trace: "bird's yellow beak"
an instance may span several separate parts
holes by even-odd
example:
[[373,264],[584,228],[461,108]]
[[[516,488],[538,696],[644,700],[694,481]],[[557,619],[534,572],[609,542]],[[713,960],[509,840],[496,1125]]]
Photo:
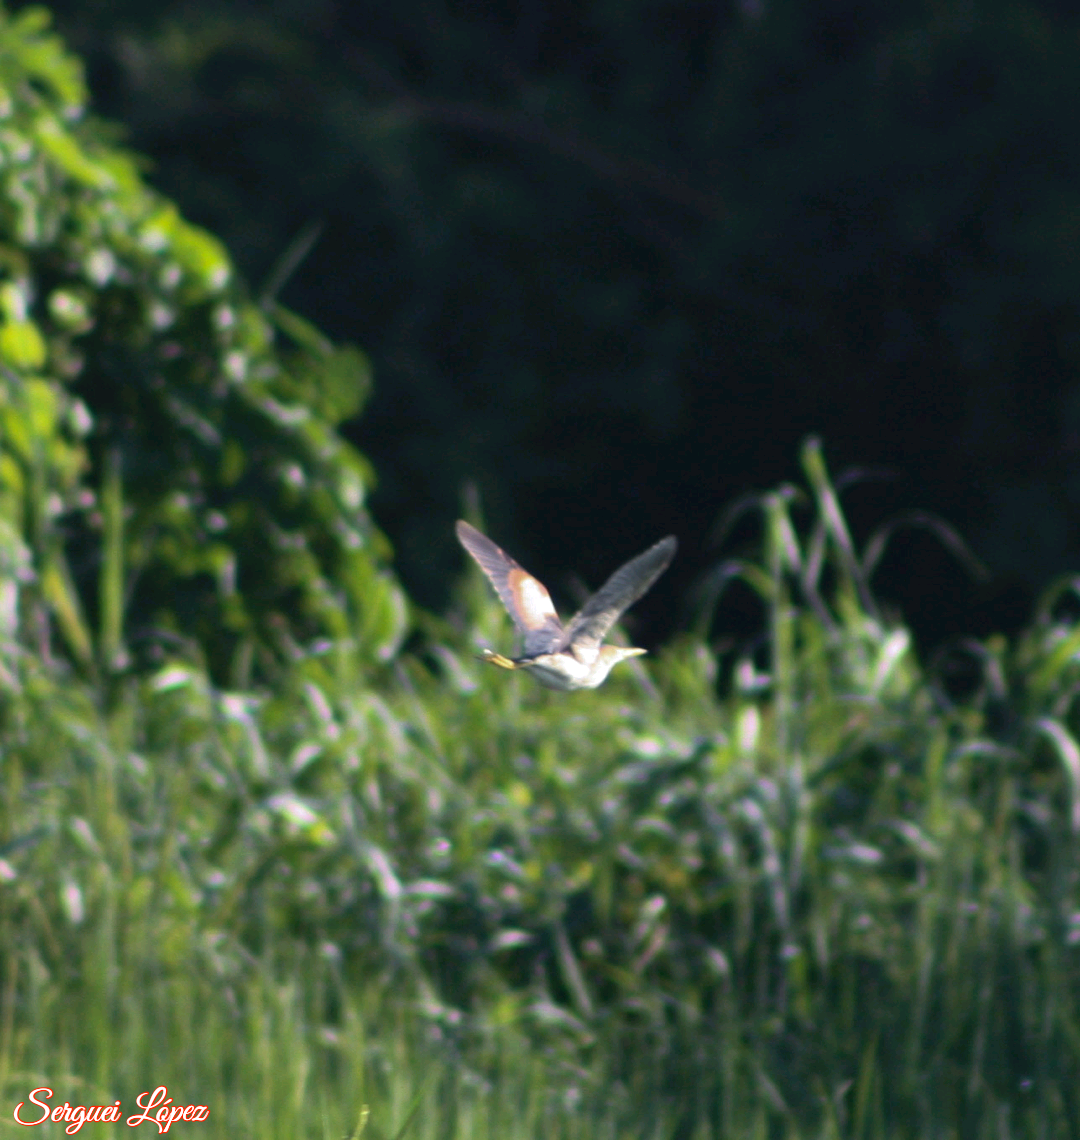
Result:
[[643,648],[635,647],[609,646],[603,646],[600,651],[601,658],[617,663],[623,660],[641,655],[645,655],[647,651]]
[[518,665],[513,661],[500,654],[496,653],[489,649],[484,649],[477,659],[504,669],[513,670],[517,669]]

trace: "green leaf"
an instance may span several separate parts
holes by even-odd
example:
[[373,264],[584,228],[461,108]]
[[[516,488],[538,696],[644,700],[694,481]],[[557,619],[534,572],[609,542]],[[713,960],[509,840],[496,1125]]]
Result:
[[47,8],[35,5],[24,8],[12,17],[4,17],[0,25],[2,32],[2,46],[12,53],[27,73],[54,91],[69,111],[80,108],[85,104],[87,96],[82,66],[79,60],[65,50],[62,39],[55,35],[42,35],[52,23],[52,15]]
[[275,304],[272,309],[272,316],[275,324],[283,331],[298,345],[318,355],[328,355],[333,349],[332,342],[311,322],[279,304]]
[[115,184],[113,176],[105,167],[89,158],[75,139],[61,125],[52,115],[41,114],[34,124],[34,134],[43,151],[57,163],[68,175],[87,186],[104,190],[112,189]]
[[23,371],[41,368],[45,362],[47,354],[45,342],[38,328],[31,320],[22,321],[6,321],[0,329],[0,357],[17,370]]

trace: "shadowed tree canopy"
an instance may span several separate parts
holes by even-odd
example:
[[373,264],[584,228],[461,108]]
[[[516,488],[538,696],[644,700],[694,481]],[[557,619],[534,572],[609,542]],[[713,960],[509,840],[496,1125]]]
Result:
[[[856,531],[902,508],[928,507],[958,524],[996,576],[981,594],[931,537],[907,531],[885,557],[878,583],[930,638],[973,623],[1010,624],[1020,615],[1001,605],[1077,561],[1080,272],[1073,233],[1080,206],[1080,143],[1072,119],[1080,98],[1080,21],[1072,6],[1045,1],[931,5],[672,2],[361,5],[102,1],[56,4],[60,26],[89,61],[98,108],[129,125],[135,145],[155,158],[154,180],[224,239],[254,280],[283,281],[288,304],[371,350],[377,394],[354,432],[381,475],[372,507],[395,541],[401,573],[419,601],[443,605],[462,485],[474,480],[494,529],[538,575],[557,584],[570,565],[594,588],[609,565],[658,531],[680,534],[688,554],[640,608],[648,624],[716,554],[708,540],[719,514],[739,493],[793,474],[799,440],[819,431],[837,471],[852,463],[885,475],[846,492]],[[961,611],[973,599],[992,608],[982,617]]]
[[306,643],[333,636],[370,667],[391,658],[405,633],[404,598],[385,564],[389,548],[364,508],[371,467],[334,429],[361,409],[369,388],[369,365],[358,349],[336,346],[267,293],[254,302],[217,239],[184,220],[174,204],[143,183],[136,158],[115,146],[112,129],[86,116],[81,64],[49,30],[46,11],[28,7],[12,19],[0,11],[0,558],[7,584],[0,626],[6,644],[28,644],[47,661],[60,652],[84,673],[111,676],[138,656],[151,663],[195,657],[222,680],[248,685]]

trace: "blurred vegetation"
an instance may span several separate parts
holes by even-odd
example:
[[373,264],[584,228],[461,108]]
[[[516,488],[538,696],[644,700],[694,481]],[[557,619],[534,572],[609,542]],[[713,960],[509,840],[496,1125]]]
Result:
[[4,106],[0,190],[4,246],[0,247],[0,398],[2,405],[0,513],[7,564],[21,566],[30,550],[34,573],[27,604],[41,609],[39,653],[54,627],[82,670],[119,668],[131,651],[160,656],[166,643],[179,639],[203,655],[216,676],[243,684],[313,635],[355,636],[368,662],[387,660],[405,632],[404,599],[384,566],[390,550],[363,510],[374,477],[368,464],[334,432],[339,423],[359,410],[371,386],[367,361],[355,348],[338,348],[269,295],[250,299],[218,241],[183,220],[172,203],[144,186],[135,159],[113,145],[114,129],[87,118],[81,69],[47,30],[46,10],[31,7],[3,24],[0,46]]
[[[141,183],[136,162],[83,113],[80,71],[34,10],[0,22],[3,211],[2,602],[0,613],[0,1088],[10,1107],[44,1084],[72,1103],[113,1103],[164,1083],[177,1102],[210,1105],[206,1136],[342,1137],[368,1112],[364,1134],[454,1137],[1075,1137],[1080,1113],[1080,724],[1080,582],[1061,579],[1019,637],[959,638],[923,661],[904,622],[881,607],[870,586],[896,525],[857,545],[816,439],[802,447],[802,479],[735,504],[761,521],[755,552],[717,564],[704,581],[694,629],[593,692],[567,698],[475,662],[476,646],[509,644],[508,620],[476,572],[458,586],[447,619],[417,611],[407,653],[402,597],[385,566],[385,546],[362,512],[368,467],[334,432],[364,376],[357,350],[337,348],[269,297],[251,301],[218,244]],[[758,600],[759,635],[719,649],[706,634],[724,616],[735,581]],[[922,517],[931,534],[955,546],[948,528]]]
[[978,593],[933,542],[913,536],[882,568],[878,588],[901,604],[923,645],[967,630],[1017,629],[1029,617],[1033,591],[1080,561],[1077,470],[1080,265],[1075,257],[1080,151],[1071,111],[1080,101],[1080,27],[1075,6],[1048,0],[884,4],[633,0],[618,4],[530,0],[480,5],[431,0],[387,6],[287,1],[57,0],[58,20],[88,62],[99,106],[129,126],[137,146],[154,157],[157,183],[226,242],[248,276],[259,281],[313,220],[324,234],[286,288],[291,305],[370,351],[381,382],[365,417],[347,428],[381,471],[375,511],[398,547],[398,568],[416,601],[442,609],[455,553],[446,522],[464,478],[478,481],[501,541],[546,582],[569,565],[594,584],[645,536],[679,531],[687,554],[640,608],[641,621],[664,630],[721,503],[793,474],[792,457],[808,431],[822,433],[835,462],[891,468],[896,479],[864,485],[848,502],[857,534],[910,503],[931,504],[968,534],[996,577]]

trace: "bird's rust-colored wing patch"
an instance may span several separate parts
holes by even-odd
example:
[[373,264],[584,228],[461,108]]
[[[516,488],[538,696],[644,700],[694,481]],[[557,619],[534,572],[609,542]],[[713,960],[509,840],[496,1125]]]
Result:
[[558,617],[546,588],[534,577],[519,566],[515,566],[506,575],[506,587],[513,600],[511,612],[517,616],[523,629],[530,631],[546,628],[552,621],[558,622]]
[[516,561],[487,537],[463,520],[459,520],[455,528],[458,539],[491,582],[516,625],[524,635],[525,656],[554,651],[564,643],[564,631],[547,590],[541,582],[522,568]]

